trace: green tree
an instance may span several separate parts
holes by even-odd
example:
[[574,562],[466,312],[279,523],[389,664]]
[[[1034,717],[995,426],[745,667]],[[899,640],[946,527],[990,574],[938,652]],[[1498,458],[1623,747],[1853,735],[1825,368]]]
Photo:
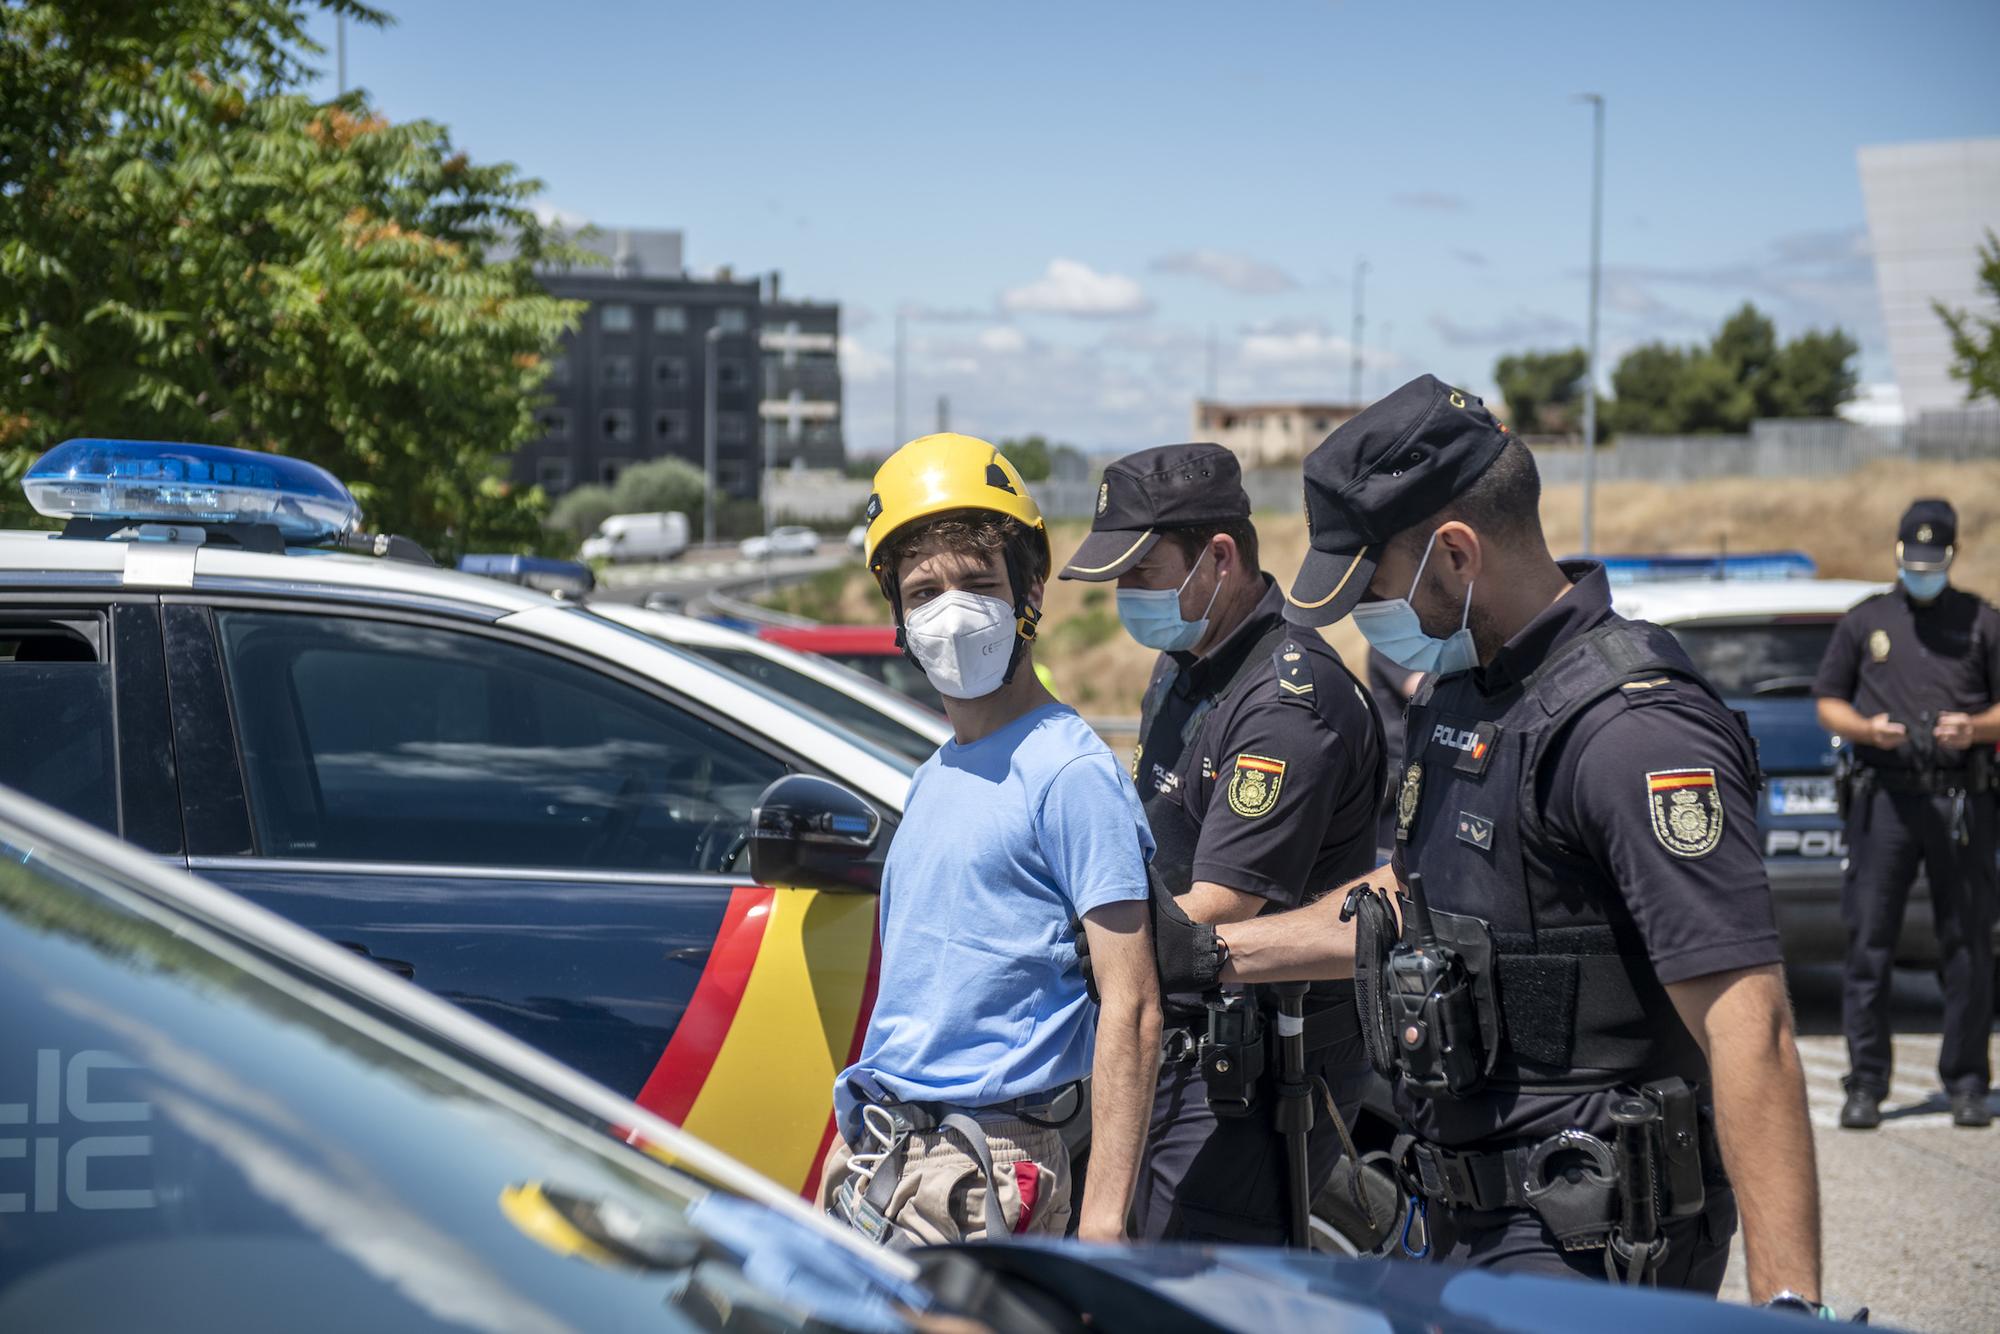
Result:
[[612,489],[612,498],[619,513],[680,512],[689,515],[692,523],[698,526],[706,492],[702,470],[683,459],[668,457],[631,465],[621,473]]
[[1674,398],[1689,359],[1688,352],[1660,342],[1635,347],[1621,358],[1611,375],[1612,401],[1607,407],[1607,417],[1615,430],[1623,433],[1670,434],[1681,429]]
[[1853,362],[1859,350],[1857,343],[1842,330],[1810,331],[1786,344],[1778,353],[1775,368],[1775,384],[1768,417],[1827,418],[1835,416],[1840,406],[1853,397],[1859,378]]
[[1746,303],[1726,320],[1706,347],[1675,348],[1661,343],[1646,344],[1627,353],[1611,376],[1615,397],[1607,415],[1617,431],[1637,434],[1742,433],[1757,419],[1829,417],[1852,396],[1858,380],[1853,363],[1859,347],[1843,330],[1812,331],[1780,345],[1773,323],[1752,304]]
[[468,550],[540,546],[544,496],[504,480],[507,454],[537,433],[533,413],[550,354],[578,309],[548,296],[533,276],[536,263],[578,256],[539,224],[527,204],[540,187],[508,165],[475,165],[434,122],[389,123],[358,92],[321,104],[300,93],[319,50],[304,33],[312,9],[375,24],[385,17],[353,0],[32,0],[0,6],[0,466],[0,504],[21,512],[14,480],[35,454],[66,437],[91,434],[207,441],[291,454],[323,464],[352,487],[372,527],[407,534],[446,557]]
[[1525,434],[1570,430],[1579,428],[1583,378],[1588,366],[1587,354],[1581,347],[1551,352],[1528,352],[1503,356],[1495,365],[1494,376],[1508,407],[1513,430]]
[[1023,481],[1030,483],[1046,480],[1050,475],[1052,464],[1050,444],[1044,436],[1036,434],[1018,439],[1002,439],[996,446],[1021,474]]
[[[1769,417],[1778,415],[1778,378],[1779,346],[1774,323],[1751,303],[1747,302],[1726,320],[1710,343],[1709,353],[1749,394],[1750,414],[1743,417],[1743,426],[1730,425],[1726,429],[1743,430],[1753,416]],[[1740,398],[1733,406],[1742,407]]]
[[547,527],[572,539],[572,545],[579,543],[597,530],[606,518],[620,511],[611,488],[597,484],[586,484],[571,489],[555,502],[548,516]]
[[[2000,399],[2000,320],[1990,316],[1950,310],[1934,302],[1934,309],[1950,330],[1954,356],[1951,375],[1966,383],[1968,401],[1983,398]],[[2000,302],[2000,236],[1990,230],[1978,253],[1980,284],[1995,302]]]

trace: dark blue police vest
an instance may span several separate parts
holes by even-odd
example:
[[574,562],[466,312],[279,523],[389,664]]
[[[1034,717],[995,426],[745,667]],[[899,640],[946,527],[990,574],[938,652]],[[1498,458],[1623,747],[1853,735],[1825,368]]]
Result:
[[[1403,770],[1397,793],[1398,873],[1420,872],[1441,940],[1458,948],[1477,977],[1489,1088],[1546,1091],[1601,1088],[1679,1074],[1694,1083],[1705,1078],[1705,1062],[1659,982],[1618,888],[1588,855],[1562,845],[1544,823],[1537,796],[1538,772],[1552,745],[1590,704],[1683,680],[1695,684],[1729,718],[1729,712],[1667,630],[1616,617],[1568,642],[1522,682],[1490,698],[1482,695],[1469,671],[1425,682],[1408,710]],[[1754,754],[1740,725],[1732,728],[1754,775]]]

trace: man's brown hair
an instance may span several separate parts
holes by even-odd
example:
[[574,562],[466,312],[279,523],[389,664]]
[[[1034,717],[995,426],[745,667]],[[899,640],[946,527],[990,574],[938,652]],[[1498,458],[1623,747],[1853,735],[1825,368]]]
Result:
[[1179,549],[1191,569],[1203,550],[1217,534],[1229,536],[1235,543],[1244,573],[1254,577],[1260,573],[1258,536],[1252,520],[1246,517],[1214,525],[1162,529],[1161,537]]
[[926,551],[939,550],[955,555],[983,557],[999,553],[1016,600],[1024,595],[1040,554],[1033,530],[1013,517],[986,510],[970,509],[948,512],[931,519],[905,525],[885,539],[878,553],[878,583],[885,597],[899,606],[898,583],[902,563]]

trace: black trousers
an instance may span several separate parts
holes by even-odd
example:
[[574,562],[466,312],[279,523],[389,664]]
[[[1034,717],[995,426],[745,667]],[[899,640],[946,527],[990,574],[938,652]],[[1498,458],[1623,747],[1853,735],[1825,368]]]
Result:
[[[1217,1117],[1208,1107],[1205,1082],[1197,1063],[1163,1064],[1134,1202],[1135,1235],[1138,1239],[1277,1245],[1287,1243],[1287,1158],[1283,1138],[1275,1131],[1268,1102],[1244,1117]],[[1358,1037],[1308,1055],[1308,1068],[1322,1076],[1349,1123],[1371,1072]],[[1314,1195],[1324,1186],[1341,1151],[1337,1131],[1316,1098],[1314,1125],[1307,1138],[1311,1188]]]
[[[1433,1211],[1430,1215],[1432,1243],[1428,1259],[1456,1263],[1497,1272],[1586,1277],[1602,1281],[1607,1278],[1602,1248],[1566,1252],[1532,1211],[1521,1209],[1480,1212]],[[1702,1214],[1663,1223],[1661,1233],[1668,1241],[1667,1254],[1655,1276],[1656,1286],[1712,1295],[1718,1293],[1727,1269],[1731,1239],[1736,1231],[1737,1214],[1733,1191],[1726,1186],[1710,1185]]]
[[1996,907],[1995,802],[1993,793],[1964,797],[1964,845],[1953,838],[1954,798],[1877,789],[1850,814],[1846,830],[1850,856],[1843,891],[1843,913],[1849,936],[1843,995],[1843,1024],[1850,1055],[1848,1086],[1886,1095],[1892,1068],[1891,971],[1909,893],[1920,866],[1927,874],[1938,946],[1945,1011],[1938,1075],[1947,1091],[1985,1093],[1990,1085],[1988,1046],[1994,1015],[1992,932]]

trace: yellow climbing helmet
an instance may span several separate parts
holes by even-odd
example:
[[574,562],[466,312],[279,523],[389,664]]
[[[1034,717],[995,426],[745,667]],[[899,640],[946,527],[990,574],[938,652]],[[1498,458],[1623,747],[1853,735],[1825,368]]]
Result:
[[982,510],[995,512],[1019,520],[1034,533],[1040,561],[1033,577],[1046,581],[1052,569],[1052,555],[1045,522],[1017,469],[990,442],[955,433],[938,433],[915,439],[895,451],[878,469],[864,514],[868,524],[863,551],[870,569],[880,575],[879,552],[892,533],[914,522],[953,511]]

